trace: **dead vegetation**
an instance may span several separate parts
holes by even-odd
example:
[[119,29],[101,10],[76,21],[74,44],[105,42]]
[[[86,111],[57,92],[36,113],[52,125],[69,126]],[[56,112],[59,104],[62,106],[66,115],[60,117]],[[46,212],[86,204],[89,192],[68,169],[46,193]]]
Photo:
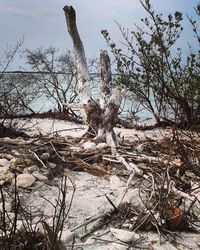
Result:
[[[15,159],[14,164],[10,166],[10,173],[2,185],[8,188],[12,182],[13,176],[22,173],[23,169],[35,164],[39,166],[41,174],[48,169],[48,183],[53,182],[55,177],[61,177],[68,174],[68,171],[86,171],[91,174],[105,178],[109,178],[113,175],[117,175],[127,183],[125,191],[123,195],[117,203],[113,202],[111,198],[106,197],[112,208],[102,214],[100,214],[83,224],[79,225],[71,230],[73,232],[82,227],[94,223],[94,225],[91,230],[80,237],[83,240],[92,235],[95,231],[109,226],[120,229],[128,229],[132,231],[156,231],[159,235],[171,240],[179,234],[176,233],[181,231],[192,232],[198,232],[200,225],[200,204],[199,195],[200,187],[199,183],[200,177],[200,137],[198,133],[186,132],[185,133],[175,130],[171,136],[167,136],[160,139],[145,138],[144,140],[126,141],[121,142],[117,148],[117,154],[113,156],[110,147],[97,148],[93,150],[87,150],[83,148],[82,143],[77,143],[77,139],[64,138],[57,136],[51,137],[31,138],[27,139],[19,138],[14,139],[4,138],[0,138],[1,156],[5,156],[12,155]],[[124,198],[129,190],[137,190],[140,201],[140,205],[124,202]],[[49,166],[54,163],[53,169]],[[39,235],[36,237],[43,237]]]
[[[46,218],[42,211],[37,211],[37,217],[34,213],[30,208],[31,207],[25,205],[22,197],[20,197],[19,191],[16,184],[16,174],[15,177],[15,185],[8,192],[8,188],[0,186],[0,197],[2,204],[2,208],[0,212],[0,231],[1,235],[0,240],[0,249],[11,250],[59,250],[63,250],[67,248],[61,243],[61,238],[66,220],[72,203],[75,190],[74,183],[68,178],[66,176],[61,179],[60,185],[57,186],[58,190],[58,196],[55,205],[48,201],[49,205],[53,207],[54,211],[52,222],[52,224],[46,223]],[[12,199],[12,209],[13,213],[9,213],[6,209],[6,197],[9,195]],[[68,194],[67,183],[69,182],[73,185],[73,191],[71,197]],[[68,198],[70,199],[68,202]]]

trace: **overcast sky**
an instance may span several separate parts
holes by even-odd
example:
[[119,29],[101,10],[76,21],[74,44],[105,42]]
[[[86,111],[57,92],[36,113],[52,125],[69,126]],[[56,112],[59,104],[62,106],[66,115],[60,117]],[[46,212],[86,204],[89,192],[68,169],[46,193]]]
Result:
[[[23,48],[35,49],[39,47],[47,48],[51,46],[64,50],[73,48],[67,32],[63,8],[66,5],[71,5],[76,9],[78,28],[84,44],[87,57],[97,57],[100,50],[106,48],[106,44],[104,39],[101,34],[101,29],[108,29],[112,38],[116,41],[120,41],[120,34],[117,28],[115,21],[119,22],[123,26],[131,28],[136,23],[140,24],[139,19],[147,15],[146,14],[138,0],[0,0],[0,56],[2,55],[7,45],[14,45],[16,42],[24,37],[24,43]],[[152,0],[153,5],[155,10],[162,13],[167,14],[176,10],[182,11],[184,15],[192,16],[194,12],[193,7],[199,3],[199,0]],[[185,29],[182,45],[183,47],[186,40],[191,40],[192,33],[188,32],[189,26],[188,24]],[[18,67],[19,61],[13,63],[11,68],[14,69]]]

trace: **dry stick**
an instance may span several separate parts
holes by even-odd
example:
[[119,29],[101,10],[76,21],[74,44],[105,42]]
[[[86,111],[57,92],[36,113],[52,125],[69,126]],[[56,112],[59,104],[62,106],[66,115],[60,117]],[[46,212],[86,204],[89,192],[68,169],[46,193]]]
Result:
[[65,103],[64,106],[64,108],[69,109],[78,109],[78,110],[85,107],[84,106],[82,103]]
[[[130,164],[128,164],[124,158],[118,155],[119,156],[116,156],[118,160],[118,162],[120,162],[130,171],[131,171],[129,178],[127,182],[125,191],[119,201],[117,206],[116,207],[118,208],[122,202],[126,194],[130,184],[131,180],[134,178],[135,174],[136,173],[140,173],[141,176],[141,170],[139,170],[133,163],[131,167]],[[71,230],[72,231],[74,231],[95,221],[99,219],[103,218],[114,211],[117,208],[113,208],[109,210],[108,210],[101,214],[93,218],[92,218],[86,222],[82,223],[84,224],[79,225]],[[145,174],[145,178],[149,178],[146,176]]]
[[95,240],[109,243],[113,243],[128,247],[129,247],[129,245],[123,242],[122,242],[115,240],[116,241],[112,240],[104,239],[96,237],[92,237],[92,239],[97,239]]
[[108,210],[101,214],[96,216],[81,224],[71,229],[72,232],[91,223],[99,219],[103,218],[107,216],[114,211],[114,208],[113,208],[109,210]]
[[148,212],[141,222],[140,223],[134,230],[135,231],[139,229],[145,222],[149,217],[151,214],[149,210]]
[[196,196],[194,195],[190,196],[190,195],[177,189],[173,186],[172,186],[171,190],[177,195],[181,197],[185,198],[193,202],[196,198]]
[[167,191],[168,189],[168,196],[170,191],[169,188],[170,187],[171,191],[172,191],[177,195],[184,198],[189,200],[193,202],[197,197],[194,195],[192,195],[192,196],[184,192],[177,189],[173,184],[170,179],[169,173],[167,169],[167,176],[170,184],[169,184],[170,186],[166,186],[165,184]]
[[41,164],[42,164],[44,168],[48,168],[47,167],[44,163],[38,156],[36,153],[29,149],[29,152],[31,152]]
[[103,226],[104,226],[113,221],[119,218],[120,216],[121,215],[117,215],[116,217],[111,218],[107,221],[102,223],[100,223],[96,226],[93,227],[91,231],[86,233],[85,235],[81,236],[80,240],[81,238],[81,240],[87,237],[97,230]]
[[128,170],[130,171],[130,175],[126,185],[126,187],[122,196],[118,203],[118,206],[121,204],[129,188],[129,185],[132,180],[134,177],[136,172],[126,161],[122,156],[116,156],[116,157],[119,161],[120,162],[124,165],[127,169]]
[[135,175],[135,171],[133,171],[130,175],[126,185],[126,187],[122,196],[117,205],[117,207],[119,207],[121,203],[122,203],[127,192],[129,188],[130,183],[134,177]]
[[54,118],[50,129],[50,133],[52,133],[52,130],[54,132],[55,123],[55,119]]
[[[133,164],[129,164],[128,164],[124,158],[119,156],[119,158],[118,159],[126,166],[129,171],[132,170],[132,173],[131,173],[129,178],[127,182],[127,186],[124,193],[121,198],[116,207],[118,208],[121,203],[123,200],[129,187],[129,185],[132,179],[135,175],[136,171],[137,173],[139,172],[141,176],[141,171]],[[107,216],[115,210],[113,207],[112,209],[108,210],[101,214],[96,216],[85,222],[71,229],[72,232],[93,222],[103,218]],[[172,191],[173,191],[178,195],[188,199],[192,201],[196,198],[194,197],[192,197],[185,193],[178,190],[174,187],[172,187]],[[146,175],[142,175],[144,178],[149,180],[149,177]],[[144,219],[146,220],[150,214],[148,214],[148,216]],[[131,169],[130,165],[133,167]]]
[[128,163],[125,159],[125,158],[119,155],[119,154],[117,155],[116,156],[116,157],[118,160],[120,162],[125,166],[128,171],[130,171],[130,175],[126,185],[126,189],[125,189],[123,194],[121,198],[118,203],[118,206],[122,203],[125,196],[129,188],[129,186],[136,173],[144,178],[149,180],[148,176],[143,174],[143,172],[133,163]]
[[148,175],[143,174],[143,171],[138,168],[135,164],[131,162],[131,163],[128,164],[130,165],[132,169],[134,169],[137,174],[142,176],[144,179],[149,180],[149,179]]
[[34,142],[32,141],[34,140],[30,140],[26,141],[22,139],[18,139],[17,137],[17,139],[7,138],[0,138],[0,144],[6,144],[21,145],[28,145]]
[[[132,166],[132,168],[126,161],[123,157],[119,156],[118,158],[119,162],[123,163],[130,172],[131,170],[131,173],[127,182],[126,187],[126,188],[116,207],[118,208],[122,202],[126,194],[129,187],[129,185],[131,181],[134,177],[136,172],[141,174],[141,171],[135,166],[133,167],[134,163]],[[92,218],[86,222],[83,223],[72,229],[70,230],[73,231],[74,231],[95,221],[97,220],[105,217],[111,213],[115,210],[115,208],[111,208],[113,209],[108,210],[103,213]],[[145,178],[148,178],[148,176],[144,175]]]
[[49,135],[57,133],[66,131],[70,131],[75,130],[77,133],[77,130],[82,130],[85,128],[81,127],[73,127],[75,128],[71,127],[73,128],[63,129],[57,130],[50,133],[49,134]]
[[155,193],[155,180],[153,174],[150,173],[149,175],[151,176],[152,180],[152,187],[153,191],[152,191],[150,196],[147,202],[148,203],[149,203]]
[[119,155],[117,157],[118,161],[122,163],[126,168],[127,170],[132,171],[134,170],[136,174],[140,175],[141,176],[146,179],[150,179],[149,178],[147,175],[143,174],[143,171],[138,168],[135,164],[131,162],[129,164],[125,159],[125,158]]
[[49,142],[57,156],[64,162],[66,162],[66,160],[62,157],[59,155],[52,142],[51,141]]
[[108,201],[114,209],[116,212],[117,210],[117,208],[108,196],[105,194],[105,196]]
[[108,158],[109,157],[103,157],[102,159],[107,161],[116,163],[120,163],[120,161]]

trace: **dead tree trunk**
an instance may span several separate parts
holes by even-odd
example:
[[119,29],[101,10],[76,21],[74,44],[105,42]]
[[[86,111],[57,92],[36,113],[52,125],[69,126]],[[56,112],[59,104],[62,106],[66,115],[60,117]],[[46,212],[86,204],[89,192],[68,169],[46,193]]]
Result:
[[[117,122],[118,118],[118,112],[120,105],[122,97],[120,89],[116,89],[111,92],[111,85],[112,81],[110,61],[109,57],[106,51],[104,51],[100,54],[101,72],[100,97],[99,104],[92,99],[90,87],[90,77],[85,55],[83,44],[79,35],[76,23],[76,13],[72,6],[65,6],[64,9],[68,30],[73,42],[74,47],[75,59],[77,70],[78,77],[77,92],[80,100],[79,104],[75,106],[81,109],[82,114],[84,121],[88,126],[87,136],[88,135],[93,138],[92,140],[97,142],[106,141],[111,147],[116,147],[116,138],[113,129]],[[69,104],[65,106],[69,108]],[[70,108],[74,107],[70,104]]]

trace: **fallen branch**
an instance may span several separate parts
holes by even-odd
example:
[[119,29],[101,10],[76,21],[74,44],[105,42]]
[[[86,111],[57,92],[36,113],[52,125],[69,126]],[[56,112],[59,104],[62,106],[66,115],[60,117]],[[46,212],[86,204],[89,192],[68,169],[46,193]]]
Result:
[[194,195],[192,195],[192,196],[184,192],[177,189],[173,186],[172,185],[171,189],[177,196],[182,197],[189,200],[193,202],[197,197]]
[[63,108],[68,109],[81,109],[85,107],[84,104],[78,103],[67,103],[62,105],[65,107]]
[[47,167],[44,163],[38,156],[36,153],[29,149],[29,152],[34,155],[37,160],[43,165],[43,167],[47,169]]
[[0,138],[0,144],[5,144],[20,145],[29,145],[33,143],[33,140],[28,140],[26,141],[22,139],[16,138],[17,139],[8,138],[10,137],[6,137],[4,138]]

